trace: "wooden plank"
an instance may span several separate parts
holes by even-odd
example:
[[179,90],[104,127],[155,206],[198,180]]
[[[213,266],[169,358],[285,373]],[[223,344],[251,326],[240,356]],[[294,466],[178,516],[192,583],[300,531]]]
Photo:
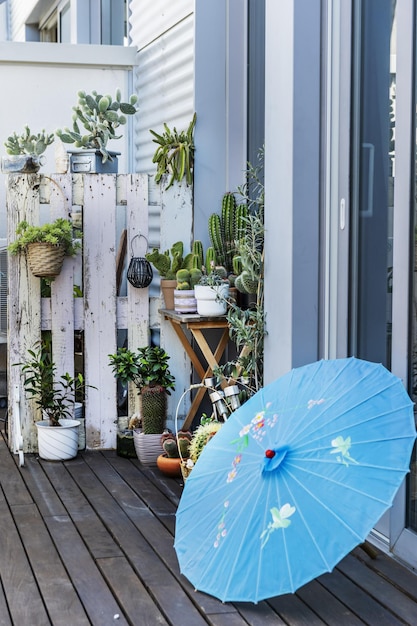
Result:
[[34,504],[23,506],[16,506],[12,507],[13,516],[32,568],[50,619],[54,626],[66,626],[70,624],[77,624],[77,626],[89,625],[89,621],[57,552],[54,545],[36,506]]
[[1,626],[13,626],[11,618],[7,604],[7,602],[2,585],[0,583],[0,614]]
[[33,626],[44,626],[50,623],[34,576],[6,501],[1,490],[0,493],[0,525],[2,529],[0,536],[0,578],[7,600],[8,607],[14,624],[29,624]]
[[405,592],[412,599],[417,602],[417,580],[414,570],[412,572],[399,562],[391,555],[384,554],[378,550],[376,558],[372,558],[368,555],[358,548],[351,553],[368,567],[382,576],[391,584]]
[[320,583],[331,593],[343,603],[348,606],[350,610],[367,624],[376,624],[379,626],[399,626],[404,623],[389,612],[370,596],[362,589],[336,569],[330,574],[325,574],[318,579]]
[[[68,464],[68,468],[96,511],[124,552],[143,583],[147,587],[162,611],[169,616],[173,625],[198,626],[207,622],[201,617],[201,611],[197,610],[185,591],[164,563],[161,556],[161,546],[167,546],[167,539],[161,531],[164,527],[151,513],[145,504],[132,492],[126,501],[128,486],[118,492],[111,489],[112,493],[107,492],[108,484],[104,487],[102,482],[91,472],[89,473],[78,465]],[[142,533],[142,527],[147,517],[152,528],[147,540]],[[99,453],[84,453],[84,458],[99,461]],[[108,468],[103,465],[103,470],[100,474],[101,478],[109,478]],[[140,524],[136,526],[131,519],[140,520]],[[188,592],[192,592],[192,587],[188,585]],[[172,536],[170,548],[173,552]],[[123,496],[123,506],[121,502],[121,492]],[[120,504],[114,498],[120,499]],[[97,465],[94,470],[99,471]]]
[[125,261],[127,246],[127,230],[123,229],[120,237],[119,244],[117,249],[116,262],[116,293],[118,297],[120,293],[120,289],[122,278],[122,274],[123,268]]
[[[67,372],[72,376],[74,375],[74,301],[73,293],[74,275],[74,258],[66,257],[60,274],[51,284],[51,307],[52,355],[57,368],[57,377],[61,376]],[[58,218],[68,219],[72,204],[72,181],[70,175],[56,175],[49,177],[45,176],[41,178],[49,180],[50,198],[50,220],[52,221]]]
[[336,621],[338,626],[361,626],[364,622],[358,618],[342,603],[338,600],[322,586],[317,581],[313,581],[298,590],[295,594],[301,598],[306,605],[311,609],[326,623],[331,623]]
[[[94,558],[115,557],[121,556],[122,553],[119,547],[107,530],[100,519],[63,464],[42,463],[47,475],[53,474],[53,479],[59,486],[60,499],[65,502],[65,506],[64,511],[70,515],[79,532]],[[85,465],[81,458],[72,460],[72,464],[76,464]]]
[[116,188],[114,175],[101,175],[93,174],[85,176],[84,189],[84,252],[85,256],[84,271],[84,300],[85,328],[84,335],[85,357],[85,378],[87,384],[94,386],[98,389],[87,388],[85,409],[86,427],[86,442],[88,448],[116,448],[116,382],[109,366],[108,354],[116,352],[116,268],[115,264],[116,246],[116,225],[115,212]]
[[5,442],[1,437],[0,439],[0,485],[10,505],[20,505],[29,504],[33,502],[32,498],[25,485],[20,474],[16,470],[14,460],[10,455]]
[[98,559],[98,564],[108,584],[126,614],[132,616],[136,616],[136,620],[140,621],[140,626],[155,626],[169,624],[150,597],[146,589],[126,559],[119,558],[103,559]]
[[[287,594],[267,600],[268,603],[289,626],[322,626],[326,623],[318,617],[307,605],[303,603],[301,599],[294,594]],[[335,625],[339,623],[336,620]]]
[[234,603],[234,605],[238,611],[251,626],[285,626],[286,622],[281,619],[267,602],[262,601],[255,605],[248,603]]
[[[8,397],[13,399],[15,385],[21,386],[21,366],[15,366],[26,358],[28,348],[32,348],[41,338],[40,279],[33,276],[28,267],[25,254],[14,256],[9,256],[8,267]],[[9,243],[16,239],[16,227],[20,221],[25,220],[32,224],[39,224],[39,190],[40,179],[39,175],[8,175],[7,180],[7,236]],[[20,393],[20,414],[24,444],[24,452],[37,451],[37,437],[33,419],[40,417],[40,413],[33,401],[27,402],[24,393]],[[9,428],[11,448],[15,449],[15,424],[14,405],[10,402],[9,411]]]
[[88,616],[92,623],[98,626],[114,625],[115,620],[114,616],[119,615],[117,624],[128,624],[121,607],[109,589],[101,573],[84,543],[80,537],[74,525],[68,516],[58,518],[53,516],[46,520],[48,527],[64,565],[73,582],[74,586]]
[[171,514],[171,521],[174,522],[175,507],[165,498],[161,501],[161,495],[155,487],[150,485],[145,486],[146,480],[140,482],[141,487],[140,491],[141,495],[146,491],[146,502],[139,504],[137,498],[123,482],[110,466],[106,467],[100,460],[99,455],[84,455],[90,466],[115,499],[124,509],[127,515],[132,521],[146,540],[153,546],[154,536],[158,537],[157,549],[159,558],[168,566],[169,570],[187,592],[193,594],[194,603],[200,606],[204,606],[204,611],[211,614],[235,612],[232,607],[223,603],[216,599],[194,591],[193,587],[184,577],[180,576],[177,558],[173,546],[173,539],[172,532],[166,532],[164,526],[169,525],[166,518]]
[[[53,515],[60,516],[66,514],[66,510],[53,487],[44,472],[37,456],[32,454],[25,456],[25,465],[23,471],[25,484],[28,491],[27,496],[27,503],[34,501],[43,517]],[[7,473],[3,473],[0,468],[1,475],[7,476],[6,482],[11,484],[11,491],[13,491],[16,478],[22,479],[22,474],[10,469]],[[1,453],[3,449],[0,442],[0,461],[3,465],[5,455]],[[6,496],[9,502],[16,504],[16,502],[6,491]]]
[[417,605],[405,594],[391,585],[376,573],[368,568],[364,568],[358,560],[350,554],[337,566],[341,572],[363,588],[366,592],[400,619],[410,624],[417,624]]
[[[144,257],[147,251],[148,241],[148,175],[137,176],[127,175],[125,179],[127,204],[126,211],[126,221],[128,228],[128,233],[130,252],[133,256]],[[128,345],[133,350],[139,347],[147,346],[150,342],[149,319],[149,288],[135,288],[127,281],[128,307],[127,313]],[[128,398],[128,416],[140,412],[140,402],[136,387],[130,383]],[[131,243],[136,236],[134,251]]]

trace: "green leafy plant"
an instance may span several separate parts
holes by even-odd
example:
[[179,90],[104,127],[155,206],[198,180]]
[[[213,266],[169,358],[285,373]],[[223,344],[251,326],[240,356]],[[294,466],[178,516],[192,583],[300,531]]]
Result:
[[52,359],[50,351],[44,342],[40,342],[32,349],[28,350],[28,360],[17,365],[22,365],[22,373],[24,377],[24,388],[29,397],[33,399],[36,405],[43,411],[50,421],[50,425],[55,427],[60,426],[59,420],[72,417],[74,403],[77,395],[83,395],[86,388],[93,386],[86,385],[81,372],[73,378],[68,372],[57,378],[56,373],[56,366]]
[[164,131],[161,135],[152,130],[149,131],[154,137],[153,142],[159,145],[155,152],[152,161],[157,164],[157,172],[155,176],[155,180],[158,184],[165,173],[170,174],[170,179],[166,189],[170,188],[175,181],[180,182],[185,178],[188,185],[192,185],[192,181],[194,162],[194,155],[195,149],[193,135],[196,122],[196,115],[195,112],[187,130],[178,132],[175,126],[172,131],[164,122]]
[[264,339],[266,332],[266,324],[264,306],[264,286],[263,271],[264,249],[264,196],[263,173],[263,150],[259,151],[258,162],[255,166],[248,164],[246,183],[238,189],[238,193],[247,205],[248,212],[245,218],[245,236],[239,238],[236,242],[236,253],[233,260],[236,275],[235,282],[236,288],[243,293],[255,295],[255,300],[247,307],[240,306],[236,301],[230,300],[227,315],[230,336],[236,346],[238,353],[238,357],[217,369],[215,373],[231,380],[242,383],[248,395],[252,395],[263,386],[263,369]]
[[142,414],[143,430],[145,434],[150,434],[162,432],[167,408],[167,395],[170,395],[170,389],[175,389],[175,378],[171,375],[168,364],[169,356],[163,349],[157,346],[146,346],[134,352],[126,348],[119,348],[115,354],[108,355],[114,376],[120,380],[122,384],[127,384],[130,380],[137,388],[142,398]]
[[8,155],[22,155],[39,156],[46,150],[47,146],[53,143],[54,139],[54,134],[49,134],[43,129],[40,133],[34,134],[31,132],[29,126],[26,125],[22,134],[18,136],[15,131],[4,143]]
[[[73,107],[74,114],[72,130],[67,127],[56,130],[56,135],[65,143],[74,143],[75,147],[98,150],[102,155],[102,163],[113,160],[107,149],[108,140],[120,139],[123,135],[116,135],[116,129],[127,122],[126,115],[134,115],[137,111],[137,96],[134,94],[129,97],[129,102],[122,102],[120,89],[117,89],[114,101],[110,95],[102,95],[95,91],[90,95],[82,91],[78,91],[78,104]],[[80,125],[88,132],[83,135]]]
[[57,218],[54,222],[36,226],[28,224],[28,221],[22,221],[17,225],[16,232],[16,239],[8,247],[9,252],[14,255],[24,251],[30,243],[48,243],[54,245],[63,247],[67,256],[73,256],[81,246],[81,242],[73,237],[72,225],[70,221],[63,218]]

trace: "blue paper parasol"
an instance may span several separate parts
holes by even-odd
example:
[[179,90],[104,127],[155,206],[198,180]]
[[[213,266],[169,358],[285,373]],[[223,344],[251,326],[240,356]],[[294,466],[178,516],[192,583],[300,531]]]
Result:
[[225,601],[256,601],[293,591],[317,576],[332,569],[346,554],[363,541],[392,501],[407,472],[416,435],[412,403],[400,380],[379,364],[350,358],[317,362],[294,370],[261,390],[232,415],[204,450],[186,483],[177,514],[175,546],[181,571],[196,588]]

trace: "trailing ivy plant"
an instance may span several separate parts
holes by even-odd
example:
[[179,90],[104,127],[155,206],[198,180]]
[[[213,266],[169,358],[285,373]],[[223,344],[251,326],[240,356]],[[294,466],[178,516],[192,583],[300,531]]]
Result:
[[178,132],[175,126],[172,131],[164,122],[164,132],[159,134],[152,130],[149,132],[155,137],[152,141],[158,145],[153,157],[153,163],[157,163],[157,171],[155,177],[155,181],[159,184],[164,174],[169,174],[170,178],[166,189],[170,188],[176,180],[180,184],[184,177],[188,185],[192,184],[194,161],[194,155],[195,149],[193,136],[196,119],[195,113],[186,131],[182,131]]

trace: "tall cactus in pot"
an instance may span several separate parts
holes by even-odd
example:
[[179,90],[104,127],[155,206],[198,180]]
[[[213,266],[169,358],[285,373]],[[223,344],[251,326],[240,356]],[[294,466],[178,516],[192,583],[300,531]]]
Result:
[[225,267],[228,274],[233,273],[233,258],[237,252],[236,245],[239,240],[244,236],[247,214],[247,208],[245,204],[237,205],[235,194],[228,192],[222,197],[222,203],[221,214],[214,213],[209,217],[208,226],[210,240],[215,256],[215,264],[220,265]]

